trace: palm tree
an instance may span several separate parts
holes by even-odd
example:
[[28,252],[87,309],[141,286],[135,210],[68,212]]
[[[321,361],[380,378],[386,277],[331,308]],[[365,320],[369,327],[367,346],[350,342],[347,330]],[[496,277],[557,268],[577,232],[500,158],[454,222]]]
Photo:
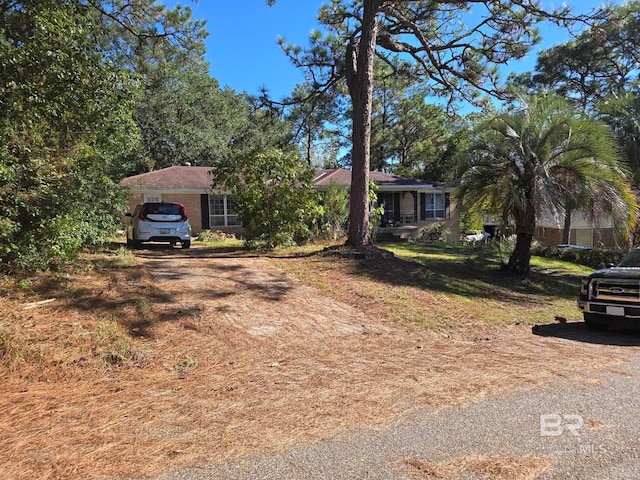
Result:
[[516,246],[508,262],[508,270],[528,274],[531,254],[530,249],[537,221],[543,211],[558,217],[574,210],[584,211],[593,219],[611,217],[619,235],[625,237],[633,224],[637,207],[624,171],[620,163],[616,143],[610,130],[604,123],[576,113],[565,100],[546,95],[535,95],[520,100],[517,107],[512,107],[490,119],[479,123],[473,134],[471,146],[464,161],[460,182],[459,198],[463,208],[500,214],[505,222],[510,219],[515,224]]

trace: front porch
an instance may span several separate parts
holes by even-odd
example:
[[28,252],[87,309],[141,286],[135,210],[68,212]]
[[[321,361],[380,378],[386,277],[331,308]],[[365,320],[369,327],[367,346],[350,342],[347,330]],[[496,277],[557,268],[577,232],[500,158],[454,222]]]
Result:
[[385,191],[378,193],[378,205],[382,206],[384,210],[381,220],[380,227],[385,228],[392,228],[412,226],[417,227],[419,218],[419,191]]

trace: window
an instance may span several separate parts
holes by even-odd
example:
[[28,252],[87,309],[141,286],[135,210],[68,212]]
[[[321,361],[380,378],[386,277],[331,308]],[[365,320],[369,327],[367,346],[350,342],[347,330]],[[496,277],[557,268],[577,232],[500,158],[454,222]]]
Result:
[[224,195],[209,195],[210,228],[211,227],[242,226],[237,214],[237,206],[230,196]]
[[242,224],[238,217],[237,209],[237,205],[230,196],[226,196],[227,218],[227,226],[241,226]]
[[449,211],[447,199],[448,194],[442,193],[427,193],[425,196],[425,219],[449,218]]

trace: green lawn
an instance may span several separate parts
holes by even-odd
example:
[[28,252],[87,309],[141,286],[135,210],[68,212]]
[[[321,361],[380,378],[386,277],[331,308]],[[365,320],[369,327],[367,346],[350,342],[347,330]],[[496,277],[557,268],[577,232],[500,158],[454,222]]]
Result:
[[[531,272],[526,278],[514,275],[500,268],[501,255],[493,246],[480,245],[471,247],[458,245],[419,245],[402,243],[380,245],[400,258],[422,264],[420,288],[429,290],[435,294],[444,295],[449,308],[463,311],[477,319],[482,319],[487,323],[512,323],[515,318],[514,313],[519,312],[519,320],[528,323],[547,323],[558,317],[575,320],[581,317],[576,306],[581,277],[592,272],[591,268],[553,259],[533,256],[531,260]],[[504,263],[508,260],[508,255],[502,254]]]

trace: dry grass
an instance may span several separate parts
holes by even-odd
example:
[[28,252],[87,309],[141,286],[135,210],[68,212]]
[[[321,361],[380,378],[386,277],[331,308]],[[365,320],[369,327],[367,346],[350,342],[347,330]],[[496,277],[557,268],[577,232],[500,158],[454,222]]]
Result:
[[552,467],[551,461],[544,457],[533,455],[528,455],[521,457],[517,457],[501,455],[470,455],[439,463],[432,463],[415,459],[411,459],[406,461],[412,473],[418,478],[455,480],[460,478],[467,472],[473,473],[486,480],[534,480]]
[[[45,479],[103,478],[107,476],[147,476],[186,465],[204,465],[228,460],[248,453],[273,451],[330,437],[341,430],[371,424],[382,424],[417,407],[436,409],[464,405],[487,396],[498,396],[517,388],[532,388],[559,377],[588,378],[590,365],[619,370],[626,357],[625,348],[531,334],[531,328],[514,324],[498,328],[465,317],[464,312],[446,317],[446,329],[438,332],[412,328],[405,322],[415,315],[427,315],[411,305],[419,287],[370,283],[362,290],[354,261],[331,259],[333,271],[314,256],[286,260],[289,272],[306,272],[316,287],[306,285],[274,266],[274,259],[245,257],[243,253],[193,247],[190,251],[153,249],[140,252],[135,267],[121,255],[95,255],[84,259],[71,272],[42,275],[21,286],[8,280],[0,287],[3,301],[0,307],[0,426],[0,478]],[[51,302],[25,310],[27,303],[56,298]],[[445,311],[438,296],[431,300],[434,311]],[[401,273],[401,263],[391,263],[385,271]],[[401,304],[386,301],[388,297],[399,297]],[[481,468],[478,461],[463,468]]]

